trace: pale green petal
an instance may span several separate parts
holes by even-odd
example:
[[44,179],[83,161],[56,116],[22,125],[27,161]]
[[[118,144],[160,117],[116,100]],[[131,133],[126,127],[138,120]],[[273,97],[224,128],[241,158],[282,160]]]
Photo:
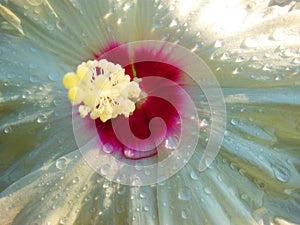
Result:
[[[0,181],[1,189],[7,188],[0,196],[0,224],[47,223],[83,224],[87,221],[96,224],[274,224],[300,223],[299,173],[300,169],[299,140],[300,135],[299,94],[299,49],[300,45],[299,28],[300,19],[299,6],[295,1],[244,1],[236,0],[229,3],[225,1],[160,1],[138,0],[134,1],[24,0],[2,0],[0,4],[0,22],[1,86],[0,93],[1,111],[0,126],[3,133],[0,137]],[[91,58],[112,42],[123,43],[148,39],[165,40],[181,44],[201,56],[215,73],[224,91],[228,114],[228,128],[219,156],[209,169],[201,173],[197,171],[201,152],[196,153],[187,166],[176,175],[156,187],[130,188],[105,181],[85,164],[78,152],[64,155],[76,149],[71,122],[71,109],[60,81],[64,73],[72,70],[81,61]]]
[[30,224],[34,223],[43,224],[85,224],[88,220],[88,224],[157,224],[156,198],[156,191],[155,187],[132,187],[120,185],[107,181],[88,166],[79,151],[75,151],[60,158],[54,163],[45,165],[40,169],[26,176],[11,186],[3,192],[0,202],[1,209],[0,224]]
[[43,49],[31,43],[26,39],[14,38],[12,39],[1,34],[1,71],[0,98],[1,108],[0,127],[1,131],[0,140],[1,145],[0,158],[1,169],[0,176],[1,190],[28,173],[37,167],[42,166],[44,162],[50,161],[76,148],[75,142],[73,137],[71,119],[71,107],[67,99],[63,97],[66,93],[60,81],[63,74],[69,70],[67,65],[50,55]]
[[[202,224],[257,224],[251,214],[253,209],[261,206],[263,193],[257,189],[253,183],[245,177],[230,168],[228,164],[223,162],[221,157],[219,156],[210,169],[200,173],[196,169],[200,159],[196,154],[185,168],[176,175],[165,182],[158,185],[160,221],[163,224],[194,224],[192,223]],[[241,199],[242,195],[248,197],[245,201]]]

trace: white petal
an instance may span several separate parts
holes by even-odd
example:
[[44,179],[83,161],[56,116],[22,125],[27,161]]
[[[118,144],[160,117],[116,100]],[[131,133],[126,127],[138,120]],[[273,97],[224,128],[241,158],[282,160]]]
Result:
[[119,224],[126,221],[131,224],[157,224],[157,220],[155,196],[156,194],[155,187],[133,187],[118,185],[107,180],[98,174],[88,166],[79,151],[75,151],[60,158],[52,164],[48,164],[23,178],[13,185],[4,191],[1,195],[0,205],[2,210],[0,220],[1,224],[35,223],[68,224],[82,224],[87,222],[98,224]]
[[2,53],[1,68],[1,89],[0,93],[1,111],[0,127],[2,134],[0,135],[1,149],[1,178],[0,176],[1,189],[5,187],[28,173],[45,162],[58,157],[76,148],[75,142],[72,133],[71,115],[71,107],[68,103],[67,99],[61,98],[65,93],[64,89],[61,83],[61,76],[67,70],[68,66],[64,65],[55,58],[37,46],[35,46],[26,39],[22,39],[16,38],[12,40],[1,33],[0,37],[2,44],[0,48]]

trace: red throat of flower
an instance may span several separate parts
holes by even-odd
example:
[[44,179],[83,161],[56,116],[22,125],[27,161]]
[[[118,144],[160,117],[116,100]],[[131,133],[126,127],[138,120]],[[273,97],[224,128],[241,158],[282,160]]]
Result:
[[[129,64],[124,67],[125,73],[129,75],[132,81],[136,77],[141,78],[140,87],[145,94],[145,98],[140,99],[136,104],[136,108],[127,119],[122,115],[118,118],[114,118],[104,122],[99,119],[95,120],[97,130],[100,140],[104,147],[104,150],[111,154],[120,155],[126,158],[138,160],[139,159],[153,156],[157,154],[157,147],[153,147],[152,149],[148,149],[149,143],[133,143],[136,139],[127,138],[127,144],[123,143],[116,134],[116,129],[118,129],[117,133],[127,132],[123,127],[117,127],[113,126],[114,120],[128,120],[130,128],[134,136],[139,139],[145,140],[151,136],[154,142],[157,140],[165,140],[168,136],[172,135],[180,130],[180,126],[178,109],[182,108],[182,98],[178,86],[173,83],[178,83],[182,80],[183,72],[178,68],[170,64],[164,63],[167,55],[146,48],[136,49],[134,53],[134,62]],[[102,55],[94,54],[97,60],[104,58],[114,63],[121,63],[124,59],[132,62],[133,60],[129,58],[129,53],[127,49],[117,48],[121,50],[111,55],[105,53],[118,46],[114,43],[106,49]],[[158,126],[150,131],[149,124],[151,120],[158,117],[162,119],[166,126],[166,132]],[[142,59],[149,58],[146,56],[158,58],[158,61],[139,61],[140,57]],[[156,96],[171,96],[173,100],[172,104],[168,101],[162,98]],[[148,77],[163,78],[161,81],[152,78],[153,82],[146,82],[144,78],[150,78]],[[172,82],[165,82],[167,80]]]

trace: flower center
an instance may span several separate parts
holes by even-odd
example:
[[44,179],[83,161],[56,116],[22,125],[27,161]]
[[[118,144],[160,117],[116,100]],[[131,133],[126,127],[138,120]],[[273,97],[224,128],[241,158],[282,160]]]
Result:
[[[182,71],[178,68],[170,64],[164,63],[165,56],[161,56],[158,62],[154,61],[140,61],[133,63],[127,55],[127,50],[121,50],[119,54],[113,54],[106,57],[96,57],[96,60],[91,60],[84,62],[78,66],[76,72],[67,73],[64,77],[63,83],[68,92],[68,97],[72,105],[78,106],[79,115],[83,118],[89,116],[86,120],[93,119],[99,138],[99,146],[102,151],[119,159],[124,158],[134,160],[155,156],[160,148],[166,146],[165,148],[170,150],[169,143],[169,138],[176,140],[177,134],[181,133],[181,128],[179,112],[183,109],[183,95],[179,84],[182,78]],[[152,56],[154,52],[142,48],[135,52],[138,58],[145,56]],[[163,121],[163,125],[157,122],[157,118]],[[123,68],[118,64],[125,65]],[[127,63],[124,63],[124,58]]]
[[[145,61],[128,65],[124,67],[126,72],[133,79],[135,74],[141,79],[140,86],[142,90],[142,93],[146,93],[147,98],[142,98],[137,102],[135,111],[129,116],[128,121],[131,130],[134,136],[141,140],[147,140],[151,136],[152,141],[154,142],[165,139],[166,143],[162,142],[162,147],[167,146],[169,137],[176,137],[176,132],[180,131],[179,116],[178,111],[184,107],[182,107],[184,100],[178,86],[174,85],[174,83],[179,81],[183,72],[176,67],[162,62]],[[104,144],[106,148],[111,149],[113,154],[121,152],[125,158],[136,159],[148,158],[157,154],[159,146],[155,148],[145,151],[151,144],[146,141],[137,144],[134,139],[129,136],[124,139],[128,140],[126,144],[123,143],[115,132],[115,127],[113,126],[114,120],[110,120],[104,123],[104,122],[99,119],[95,120],[96,126],[100,140]],[[161,127],[155,127],[153,131],[149,127],[150,121],[155,118],[161,118],[164,122],[166,126],[166,134]],[[173,101],[172,103],[162,97],[167,95],[172,97]],[[130,146],[136,146],[135,150]],[[123,126],[118,128],[122,130]],[[115,118],[117,120],[123,118]],[[116,133],[122,133],[122,131],[120,131]],[[140,152],[136,150],[140,148]],[[171,82],[166,82],[167,79]]]
[[135,78],[133,81],[130,81],[130,76],[125,74],[125,70],[120,65],[111,63],[104,59],[97,61],[98,60],[84,62],[77,67],[77,73],[68,73],[64,76],[63,83],[68,90],[68,96],[73,106],[80,104],[79,109],[80,116],[84,118],[89,114],[91,119],[95,119],[99,118],[102,122],[106,122],[107,120],[115,118],[120,115],[123,115],[128,118],[131,113],[135,110],[135,103],[141,98],[145,97],[139,86],[140,79]]

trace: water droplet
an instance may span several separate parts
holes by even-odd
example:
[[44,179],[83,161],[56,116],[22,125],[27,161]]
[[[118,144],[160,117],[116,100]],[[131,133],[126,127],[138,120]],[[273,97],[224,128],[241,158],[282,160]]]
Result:
[[59,106],[62,105],[62,100],[60,99],[55,99],[54,98],[53,103],[55,106]]
[[143,209],[146,213],[147,212],[150,210],[148,206],[144,206]]
[[52,81],[58,81],[59,79],[59,75],[56,73],[51,72],[48,74],[48,78]]
[[83,191],[87,191],[89,186],[87,185],[89,184],[85,184],[82,189]]
[[20,112],[18,115],[18,119],[20,120],[25,118],[26,116],[26,112],[24,111]]
[[169,27],[171,28],[177,26],[179,23],[178,19],[173,19],[170,24]]
[[231,119],[231,121],[230,121],[232,125],[236,126],[237,125],[239,124],[239,121],[235,119]]
[[209,195],[213,192],[209,189],[211,188],[205,187],[204,190],[205,193]]
[[3,131],[5,134],[10,134],[12,132],[12,128],[9,126],[8,126],[4,128]]
[[116,179],[117,182],[120,183],[125,183],[125,182],[127,179],[126,175],[124,174],[120,174]]
[[177,137],[172,135],[170,135],[165,141],[165,148],[173,150],[177,148],[179,144],[179,141]]
[[67,161],[66,158],[62,157],[63,158],[59,158],[56,162],[56,166],[57,168],[63,170],[61,169],[65,169],[67,165]]
[[43,123],[47,121],[47,116],[43,114],[41,115],[37,118],[37,122],[39,123]]
[[25,90],[22,95],[23,100],[24,99],[28,99],[30,97],[31,93],[29,90]]
[[241,62],[245,61],[245,58],[243,56],[239,56],[238,58],[237,56],[236,62]]
[[290,57],[293,56],[293,52],[289,49],[286,49],[283,53],[282,51],[282,56],[286,57]]
[[296,57],[298,58],[293,59],[292,62],[294,64],[300,64],[300,58]]
[[227,52],[223,53],[220,59],[222,60],[226,60],[231,59],[231,54]]
[[29,68],[33,69],[37,68],[37,64],[34,62],[29,64]]
[[129,9],[133,7],[133,4],[131,3],[125,3],[124,7],[123,8],[124,11],[128,11]]
[[264,71],[271,71],[273,67],[271,67],[273,66],[269,64],[265,64],[263,68]]
[[277,165],[272,167],[274,172],[274,174],[277,180],[278,180],[285,183],[289,181],[290,177],[290,171],[286,168],[282,166],[277,166]]
[[38,14],[41,12],[41,8],[39,7],[35,7],[34,10],[35,13]]
[[246,38],[243,43],[243,46],[248,48],[252,48],[257,47],[258,43],[257,41],[250,38]]
[[109,154],[113,152],[114,149],[112,145],[110,144],[105,144],[104,146],[103,144],[103,149],[102,149],[105,153]]
[[66,25],[59,20],[56,22],[56,26],[59,30],[64,31],[67,29]]
[[193,52],[197,51],[201,49],[203,45],[202,41],[201,43],[197,43],[191,50],[191,52]]
[[134,168],[138,171],[142,170],[143,168],[143,166],[141,162],[137,161],[138,162],[135,162]]
[[8,79],[13,79],[15,76],[15,74],[13,73],[8,73],[7,76]]
[[145,175],[149,176],[151,173],[151,171],[147,169],[145,169],[144,172]]
[[73,184],[75,184],[79,182],[79,177],[75,177],[72,181]]
[[37,83],[39,80],[37,76],[35,75],[31,75],[30,78],[30,82],[35,83]]
[[196,172],[194,171],[192,171],[190,175],[193,180],[198,180],[198,176]]
[[126,189],[125,186],[120,186],[118,189],[117,193],[120,195],[126,194],[125,193]]
[[120,214],[124,212],[124,208],[122,206],[118,205],[116,210],[118,214],[119,213]]
[[280,75],[277,75],[275,78],[276,81],[280,81],[284,78]]
[[117,20],[117,24],[120,25],[126,22],[126,18],[122,17],[121,17]]
[[242,194],[241,197],[241,199],[245,200],[248,199],[248,195],[244,194]]
[[46,26],[47,30],[52,31],[54,28],[53,24],[48,23]]
[[283,29],[276,29],[273,33],[271,37],[273,40],[282,41],[287,39],[288,37],[284,31]]
[[66,218],[65,216],[64,218],[62,218],[59,220],[59,224],[62,225],[66,224],[67,219]]
[[178,197],[180,200],[187,201],[191,199],[192,197],[190,189],[187,187],[185,187],[181,189],[178,191]]
[[224,41],[220,40],[217,40],[214,45],[215,48],[219,48],[223,46],[224,45]]
[[130,149],[125,149],[124,151],[124,155],[128,158],[133,158],[135,155],[134,151]]
[[103,166],[102,166],[100,170],[100,173],[105,176],[107,175],[110,170],[110,166],[111,165],[107,164]]
[[184,219],[188,219],[189,216],[186,210],[182,210],[181,215],[182,218]]
[[135,175],[132,179],[131,185],[136,186],[141,186],[142,184],[141,178],[139,176]]
[[28,3],[33,6],[38,6],[42,4],[44,0],[27,0]]
[[213,160],[214,159],[208,158],[205,159],[205,165],[208,166],[206,167],[211,169],[215,168],[215,164]]

